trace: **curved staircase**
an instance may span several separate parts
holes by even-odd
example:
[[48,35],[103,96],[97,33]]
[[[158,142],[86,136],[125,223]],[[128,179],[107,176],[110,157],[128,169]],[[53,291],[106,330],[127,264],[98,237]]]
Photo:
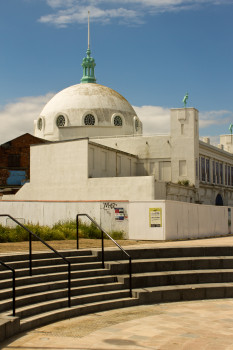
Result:
[[[132,298],[130,298],[129,285],[129,265],[128,260],[124,258],[122,251],[111,248],[105,250],[105,269],[102,268],[101,257],[101,250],[76,250],[59,252],[71,262],[71,307],[68,307],[67,290],[67,266],[62,259],[56,257],[54,253],[45,252],[33,254],[32,276],[29,276],[29,269],[28,254],[3,254],[0,259],[16,270],[16,315],[20,320],[19,328],[15,327],[15,333],[23,331],[63,319],[90,313],[142,304],[201,299],[233,297],[233,247],[194,247],[190,248],[128,248],[127,251],[132,259]],[[1,268],[0,273],[0,309],[1,317],[12,316],[12,281],[11,272]],[[8,336],[13,334],[8,331]]]

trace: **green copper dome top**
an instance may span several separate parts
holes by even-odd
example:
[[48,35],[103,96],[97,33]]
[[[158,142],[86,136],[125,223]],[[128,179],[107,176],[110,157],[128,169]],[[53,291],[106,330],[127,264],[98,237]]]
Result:
[[84,58],[83,59],[82,63],[83,71],[83,76],[81,80],[81,83],[96,83],[96,80],[94,70],[96,65],[95,62],[94,58],[91,57],[91,51],[89,47],[88,48],[86,54],[88,55]]

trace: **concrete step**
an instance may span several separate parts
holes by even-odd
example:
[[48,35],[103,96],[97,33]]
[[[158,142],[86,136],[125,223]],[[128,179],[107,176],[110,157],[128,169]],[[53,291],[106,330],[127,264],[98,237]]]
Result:
[[[27,284],[16,288],[16,297],[24,296],[25,295],[29,294],[33,295],[35,293],[41,292],[52,291],[58,289],[67,289],[67,278],[66,280],[44,283],[33,284],[28,286]],[[74,279],[76,280],[71,280],[71,290],[73,290],[73,288],[77,287],[82,288],[80,287],[90,286],[98,284],[111,283],[117,282],[117,276],[106,275],[104,276],[98,276],[86,278]],[[7,299],[10,295],[11,297],[12,288],[8,288],[0,290],[0,300],[2,300]]]
[[[233,282],[233,269],[226,269],[222,270],[207,270],[175,271],[152,272],[133,274],[132,277],[132,288],[148,287],[157,286],[178,285],[193,284],[214,283]],[[125,283],[127,286],[129,283],[129,275],[119,275],[118,278],[119,282]]]
[[[133,260],[138,259],[157,259],[166,258],[187,257],[192,258],[190,257],[225,256],[233,256],[233,247],[225,246],[216,246],[212,247],[185,247],[177,248],[179,247],[171,248],[150,248],[130,247],[125,249],[130,255]],[[105,257],[106,261],[123,260],[127,260],[127,258],[123,252],[118,249],[106,249],[105,253]],[[98,256],[99,259],[101,259],[101,251],[95,251],[94,254]]]
[[51,323],[68,318],[75,317],[92,313],[114,309],[139,305],[139,300],[135,298],[131,298],[125,297],[127,298],[122,298],[109,300],[105,300],[76,306],[73,306],[70,308],[67,307],[50,311],[48,312],[41,313],[39,317],[36,315],[27,318],[20,321],[20,328],[21,332],[26,331],[30,329],[35,328]]
[[[211,257],[187,257],[152,259],[138,259],[132,260],[132,273],[146,272],[165,271],[187,270],[216,269],[233,269],[233,256],[222,257],[220,256],[215,256]],[[123,261],[119,260],[120,261],[108,262],[106,263],[106,267],[110,270],[112,274],[124,274],[128,272],[129,266],[129,262],[126,260]]]
[[[31,294],[27,294],[16,297],[16,309],[30,305],[44,302],[48,302],[52,300],[65,299],[67,300],[67,296],[68,292],[67,288],[52,290]],[[95,294],[105,292],[115,291],[124,289],[124,285],[120,283],[116,282],[108,282],[110,283],[97,284],[84,286],[80,287],[72,288],[71,293],[71,298],[79,296],[83,296],[87,294]],[[10,290],[8,295],[6,299],[0,301],[0,312],[6,312],[8,309],[11,313],[12,305],[12,298],[8,299],[12,295]]]
[[[64,272],[68,270],[68,264],[62,264],[58,265],[53,265],[37,267],[32,267],[32,274],[34,275],[47,274],[54,274],[60,272]],[[71,264],[71,271],[86,270],[91,269],[89,270],[97,269],[102,267],[102,264],[99,262],[86,262],[88,263],[83,263]],[[17,269],[16,272],[16,277],[20,277],[29,275],[29,268],[25,268],[23,269]],[[10,273],[5,271],[1,271],[0,274],[0,278],[3,279],[5,275],[6,276],[10,276]]]
[[[32,259],[32,269],[44,266],[54,266],[65,265],[67,266],[62,258],[53,258],[48,259],[43,258],[41,259]],[[96,257],[90,255],[88,256],[77,256],[67,257],[68,261],[73,265],[84,263],[92,262],[96,262]],[[20,269],[26,268],[27,270],[29,267],[29,260],[18,260],[20,261],[9,262],[8,265],[17,270]]]
[[[58,272],[60,273],[52,274],[54,273],[35,276],[29,276],[17,277],[16,280],[16,287],[18,287],[23,286],[27,284],[30,285],[38,283],[54,282],[56,281],[67,280],[68,276],[68,272]],[[91,277],[98,276],[104,276],[109,275],[109,271],[106,269],[101,269],[103,268],[99,269],[95,269],[79,271],[75,271],[71,272],[71,280],[75,280],[75,279]],[[13,275],[11,274],[10,274],[8,279],[4,280],[0,280],[0,289],[7,288],[12,288],[12,278],[9,278]]]
[[[53,300],[36,303],[32,305],[28,305],[21,307],[16,308],[16,316],[20,317],[20,319],[30,317],[37,314],[40,318],[40,314],[46,312],[59,309],[64,308],[68,306],[68,302],[67,297],[63,298],[60,298]],[[129,297],[129,289],[125,290],[118,290],[89,294],[73,297],[72,296],[71,302],[71,306],[74,306],[103,301],[105,300],[118,299]]]
[[[0,254],[0,260],[1,260],[6,263],[8,262],[19,261],[28,261],[29,259],[29,249],[28,252],[24,253],[14,253],[10,255],[8,254]],[[75,250],[59,250],[59,253],[63,256],[68,258],[73,256],[75,257],[80,256],[78,257],[92,255],[92,251],[88,249],[83,249],[77,250],[73,249]],[[33,259],[37,260],[38,258],[39,260],[46,259],[54,259],[58,258],[57,254],[48,250],[49,251],[36,252],[32,251],[32,255]]]
[[195,300],[213,299],[224,298],[233,298],[233,283],[204,283],[202,284],[174,285],[168,286],[149,287],[134,289],[133,291],[133,295],[135,298],[139,298],[141,304],[159,303],[180,301]]

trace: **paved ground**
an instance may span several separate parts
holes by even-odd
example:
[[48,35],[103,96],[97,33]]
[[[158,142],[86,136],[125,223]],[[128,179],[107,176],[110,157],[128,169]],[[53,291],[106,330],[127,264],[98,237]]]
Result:
[[[222,299],[218,300],[208,300],[141,306],[97,313],[59,322],[39,328],[10,340],[6,343],[0,345],[2,350],[13,350],[17,349],[30,350],[87,350],[91,349],[100,350],[144,350],[148,349],[163,350],[176,350],[180,349],[189,350],[220,350],[224,349],[233,350],[233,299]],[[233,236],[219,238],[174,242],[152,243],[157,246],[202,246],[233,245]]]
[[87,350],[91,349],[100,350],[144,350],[148,349],[173,350],[178,350],[182,349],[187,350],[212,350],[233,349],[233,299],[226,299],[224,300],[212,300],[174,303],[133,307],[125,309],[103,312],[63,321],[39,328],[6,343],[2,344],[1,350],[13,350],[17,349],[26,350],[47,350],[51,349],[56,350]]

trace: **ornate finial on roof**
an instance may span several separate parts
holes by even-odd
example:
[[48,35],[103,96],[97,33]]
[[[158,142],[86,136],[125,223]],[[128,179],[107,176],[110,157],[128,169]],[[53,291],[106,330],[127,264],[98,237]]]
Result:
[[96,80],[94,70],[96,65],[95,62],[94,58],[91,57],[90,42],[90,26],[89,17],[90,13],[88,10],[88,48],[86,52],[87,57],[83,58],[82,66],[83,68],[83,76],[81,80],[81,83],[96,83]]

